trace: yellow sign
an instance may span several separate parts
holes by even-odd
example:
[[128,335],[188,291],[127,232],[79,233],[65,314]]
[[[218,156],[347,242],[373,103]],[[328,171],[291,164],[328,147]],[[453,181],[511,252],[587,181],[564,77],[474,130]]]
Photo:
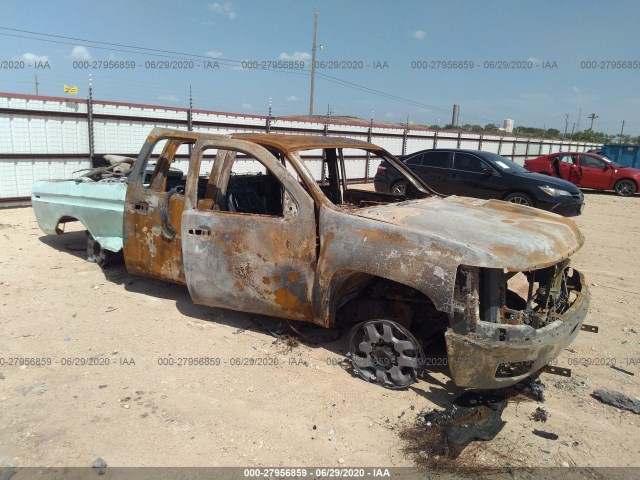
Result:
[[76,86],[72,86],[64,85],[64,93],[69,94],[78,94],[78,87]]

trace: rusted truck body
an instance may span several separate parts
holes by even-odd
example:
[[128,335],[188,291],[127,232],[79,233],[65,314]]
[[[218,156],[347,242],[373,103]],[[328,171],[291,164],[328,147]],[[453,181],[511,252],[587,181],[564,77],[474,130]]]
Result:
[[[195,303],[273,316],[331,327],[344,323],[355,325],[350,354],[355,369],[363,378],[397,389],[411,383],[428,361],[431,339],[444,335],[451,377],[458,386],[470,388],[496,388],[511,385],[547,365],[575,338],[587,313],[589,294],[583,276],[569,265],[569,258],[585,241],[573,220],[538,210],[499,201],[435,195],[397,159],[376,145],[347,138],[270,134],[235,134],[228,136],[155,128],[149,136],[128,176],[122,228],[124,262],[131,273],[186,285]],[[348,184],[344,157],[390,162],[408,178],[404,195],[382,194]],[[184,187],[167,188],[167,175],[173,163],[190,150]],[[36,195],[43,187],[35,185],[33,203],[40,225],[49,206]],[[317,182],[304,161],[311,158],[322,162],[321,180]],[[60,218],[46,220],[48,233],[52,222],[73,220],[73,216],[55,208]],[[150,161],[156,164],[150,179],[145,174]]]

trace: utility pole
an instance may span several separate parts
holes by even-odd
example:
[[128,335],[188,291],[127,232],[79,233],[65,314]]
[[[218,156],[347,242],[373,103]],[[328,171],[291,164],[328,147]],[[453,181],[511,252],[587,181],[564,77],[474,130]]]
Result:
[[[189,108],[187,114],[187,127],[188,131],[192,131],[193,129],[192,118],[192,88],[190,84],[189,93],[190,93],[189,100]],[[193,144],[192,146],[191,142],[188,146],[189,158],[191,158]]]
[[328,136],[328,133],[329,125],[332,113],[331,110],[330,104],[327,104],[327,112],[324,127],[324,136]]
[[403,157],[406,153],[406,149],[407,141],[409,126],[409,116],[407,113],[407,118],[404,131],[403,133],[402,150]]
[[273,98],[269,97],[269,105],[268,116],[266,126],[266,133],[270,133],[271,132],[272,112],[272,99]]
[[[369,183],[370,156],[370,152],[368,151],[366,152],[365,171],[365,183]],[[374,116],[374,111],[371,111],[371,114],[369,126],[367,133],[367,142],[371,143],[372,137],[373,120]]]
[[569,114],[565,114],[565,126],[563,138],[567,138],[566,137],[568,126],[568,120]]
[[314,96],[314,89],[315,73],[316,51],[316,46],[317,24],[317,10],[314,10],[314,27],[313,34],[312,55],[311,76],[310,95],[309,116],[313,116]]
[[39,84],[38,79],[36,74],[35,79],[35,95],[38,96],[39,94]]
[[576,125],[576,122],[573,122],[571,133],[572,137],[573,136]]
[[593,122],[595,119],[600,117],[594,114],[596,113],[593,113],[590,115],[586,117],[592,120],[591,121],[590,130],[592,130],[593,126]]
[[624,128],[625,122],[623,119],[622,124],[620,135],[620,143],[622,143],[622,139]]
[[581,112],[581,108],[580,106],[578,118],[577,122],[576,127],[579,132],[580,128]]
[[89,74],[89,93],[87,101],[87,111],[88,119],[87,117],[89,140],[89,153],[91,169],[95,167],[94,162],[95,147],[94,138],[93,111],[93,102],[92,79],[92,74]]
[[188,121],[188,131],[192,131],[193,130],[192,119],[192,88],[190,84],[190,89],[189,105],[187,121]]

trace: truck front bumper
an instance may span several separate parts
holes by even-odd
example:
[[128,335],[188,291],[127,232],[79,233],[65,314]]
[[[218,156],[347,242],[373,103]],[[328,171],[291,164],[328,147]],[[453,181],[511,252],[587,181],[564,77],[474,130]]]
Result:
[[564,348],[573,341],[580,329],[588,310],[589,294],[583,275],[578,272],[581,290],[576,293],[576,298],[568,310],[547,326],[537,329],[527,325],[512,325],[479,321],[481,333],[458,334],[449,328],[445,335],[449,367],[453,382],[460,387],[474,389],[490,389],[506,387],[514,384],[547,365],[561,353]]

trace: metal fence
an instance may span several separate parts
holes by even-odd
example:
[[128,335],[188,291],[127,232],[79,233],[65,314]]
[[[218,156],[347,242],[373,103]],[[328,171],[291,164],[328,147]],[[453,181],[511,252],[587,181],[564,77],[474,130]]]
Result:
[[[583,151],[599,146],[595,144],[494,134],[488,135],[466,132],[441,132],[418,127],[411,127],[350,123],[328,118],[322,121],[239,114],[200,110],[93,100],[94,101],[4,93],[0,93],[0,202],[30,197],[32,184],[39,179],[71,178],[77,170],[90,167],[93,159],[105,154],[117,154],[136,157],[150,130],[156,126],[185,129],[222,134],[237,132],[262,132],[345,136],[370,141],[398,156],[429,148],[459,148],[483,150],[497,153],[522,164],[524,159],[564,150]],[[376,173],[377,163],[363,157],[350,157],[347,166],[347,176],[354,181],[370,181]],[[307,152],[307,165],[314,176],[320,180],[322,160],[317,152]],[[179,160],[179,166],[188,162],[185,156]]]

